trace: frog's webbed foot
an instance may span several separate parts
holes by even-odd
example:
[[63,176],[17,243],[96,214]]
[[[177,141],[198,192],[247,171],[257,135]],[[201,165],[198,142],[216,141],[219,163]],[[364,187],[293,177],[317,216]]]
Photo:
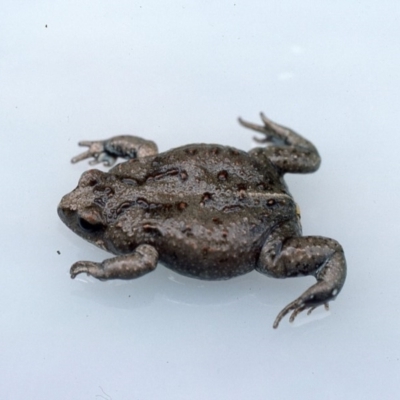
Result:
[[252,123],[245,121],[241,118],[238,118],[239,123],[243,126],[250,129],[257,131],[263,134],[264,138],[253,137],[254,141],[261,144],[268,143],[278,143],[283,144],[286,140],[290,133],[290,129],[289,129],[274,122],[265,116],[265,114],[261,112],[260,115],[261,119],[264,124],[263,126]]
[[122,136],[116,136],[107,140],[99,141],[83,141],[79,142],[80,146],[88,147],[90,149],[71,159],[72,164],[88,158],[94,158],[88,163],[91,165],[102,163],[106,166],[112,166],[119,157],[126,159],[133,159],[157,154],[158,150],[155,143],[135,136],[124,135]]
[[328,312],[329,308],[329,300],[334,300],[335,296],[332,294],[332,290],[327,288],[323,288],[324,284],[322,282],[318,282],[297,299],[289,304],[279,313],[274,322],[273,327],[274,329],[278,328],[280,322],[288,313],[292,312],[289,318],[289,322],[293,322],[299,313],[307,309],[308,309],[307,315],[310,315],[313,310],[319,306],[323,305]]
[[89,163],[90,165],[94,165],[102,163],[106,166],[111,166],[117,161],[117,157],[112,155],[105,150],[105,141],[83,141],[79,142],[79,146],[85,146],[90,148],[88,150],[71,159],[71,163],[76,163],[85,159],[93,157],[93,159]]
[[[303,311],[308,309],[308,315],[316,308],[323,305],[328,309],[328,303],[336,298],[344,284],[346,276],[346,262],[342,248],[337,242],[331,239],[319,237],[300,237],[290,239],[286,241],[287,249],[283,248],[280,256],[282,264],[274,266],[269,272],[282,274],[281,277],[288,276],[295,276],[299,274],[313,275],[318,281],[303,293],[300,297],[286,306],[278,315],[272,327],[277,328],[280,322],[288,313],[292,312],[289,321],[293,322],[297,315]],[[302,250],[297,246],[303,246]]]
[[70,272],[71,278],[74,279],[78,274],[85,273],[100,280],[119,279],[132,279],[137,278],[155,269],[158,261],[158,253],[155,248],[149,245],[139,245],[132,254],[119,256],[105,260],[101,263],[92,262],[90,261],[79,261],[72,265]]
[[293,322],[297,315],[307,309],[309,315],[317,306],[324,305],[326,309],[329,302],[335,299],[343,287],[346,277],[346,262],[343,250],[340,244],[333,239],[316,236],[300,237],[295,222],[291,221],[280,226],[276,231],[272,233],[262,249],[257,265],[256,270],[271,277],[282,278],[311,275],[318,281],[308,289],[299,297],[284,308],[278,315],[272,327],[277,328],[281,320],[292,311],[289,321]]
[[[301,312],[308,309],[308,315],[316,308],[322,304],[328,310],[328,303],[336,298],[344,284],[346,276],[346,262],[342,248],[339,243],[332,239],[320,237],[299,237],[286,240],[285,245],[278,256],[279,261],[268,271],[273,274],[279,274],[283,277],[302,275],[313,275],[318,281],[303,293],[300,297],[285,307],[278,315],[273,325],[274,329],[278,327],[279,323],[288,313],[292,312],[289,321],[293,322],[297,315]],[[268,247],[267,245],[264,254],[268,253]]]
[[303,173],[312,172],[318,169],[321,160],[317,150],[313,144],[291,129],[273,122],[262,113],[260,114],[263,125],[259,125],[251,123],[239,118],[239,123],[243,126],[263,134],[264,138],[260,139],[256,137],[254,139],[256,142],[270,145],[263,148],[259,147],[254,149],[249,152],[252,156],[259,157],[267,157],[280,170],[284,173],[288,172],[297,173]]

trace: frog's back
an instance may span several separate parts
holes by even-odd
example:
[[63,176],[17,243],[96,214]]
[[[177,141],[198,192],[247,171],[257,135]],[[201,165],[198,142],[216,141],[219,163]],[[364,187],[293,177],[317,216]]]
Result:
[[160,155],[162,159],[161,164],[175,164],[193,173],[195,179],[197,178],[200,184],[202,179],[208,185],[212,185],[218,187],[234,190],[235,185],[240,185],[239,190],[246,186],[269,192],[275,192],[285,190],[284,186],[277,170],[268,159],[261,163],[261,162],[244,151],[236,149],[231,147],[213,144],[192,144],[173,149]]
[[259,159],[246,152],[231,147],[213,144],[192,144],[176,148],[157,155],[141,159],[131,160],[119,165],[109,172],[132,177],[146,185],[166,183],[173,177],[178,177],[179,181],[174,178],[175,184],[183,183],[182,189],[197,190],[202,190],[206,188],[218,188],[222,190],[249,190],[270,193],[283,193],[288,194],[287,188],[278,171],[268,158]]
[[145,159],[129,161],[114,168],[112,172],[127,179],[133,179],[137,184],[134,190],[134,196],[149,205],[140,222],[141,226],[150,226],[148,242],[156,247],[163,263],[182,274],[205,279],[222,279],[248,272],[254,268],[261,248],[273,225],[280,219],[281,215],[277,212],[278,198],[291,203],[291,198],[279,173],[269,161],[262,162],[243,151],[220,145],[194,144],[177,148]]

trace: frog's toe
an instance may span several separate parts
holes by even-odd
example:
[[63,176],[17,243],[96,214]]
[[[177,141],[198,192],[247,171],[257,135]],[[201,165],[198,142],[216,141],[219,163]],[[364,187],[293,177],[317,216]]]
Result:
[[[76,163],[85,159],[93,157],[95,159],[90,162],[91,166],[93,162],[96,163],[100,156],[101,158],[104,151],[104,141],[80,141],[82,142],[78,142],[79,146],[87,147],[90,148],[86,151],[72,158],[71,161],[72,163]],[[102,161],[100,158],[100,162]]]
[[303,295],[289,304],[279,313],[274,322],[273,327],[275,330],[279,325],[280,321],[288,314],[292,312],[288,322],[293,322],[299,313],[307,309],[308,309],[307,315],[311,314],[314,309],[324,304],[326,310],[329,310],[328,302],[334,299],[337,291],[332,294],[326,291],[324,285],[318,283],[306,291]]
[[79,261],[75,263],[74,263],[70,269],[70,274],[72,279],[74,279],[77,275],[82,273],[86,273],[89,275],[96,276],[96,272],[99,268],[99,264],[97,263],[92,262],[88,261]]
[[306,307],[304,303],[299,300],[301,299],[297,299],[291,303],[286,306],[278,315],[275,320],[273,326],[274,329],[278,328],[280,322],[286,315],[292,311],[293,311],[291,316],[290,317],[290,322],[293,322],[296,316],[301,312],[306,309]]
[[298,314],[299,314],[307,308],[307,306],[305,305],[295,308],[294,311],[292,313],[289,318],[289,322],[292,323],[294,321]]
[[[289,322],[293,323],[298,314],[307,309],[308,309],[307,315],[310,315],[314,309],[315,309],[321,305],[323,304],[317,304],[319,305],[310,306],[312,305],[304,305],[296,308],[292,313],[289,319]],[[327,311],[329,310],[329,304],[327,303],[323,303],[324,306]]]
[[85,159],[92,157],[92,153],[88,150],[76,156],[71,159],[71,163],[76,163]]

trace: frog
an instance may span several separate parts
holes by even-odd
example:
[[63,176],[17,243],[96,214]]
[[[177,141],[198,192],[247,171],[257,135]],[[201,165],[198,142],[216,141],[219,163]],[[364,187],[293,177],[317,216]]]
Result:
[[[71,159],[72,164],[90,158],[90,165],[102,164],[111,168],[105,172],[92,168],[83,173],[76,188],[62,198],[58,206],[58,215],[71,230],[87,241],[115,255],[101,262],[77,261],[70,269],[71,279],[83,273],[103,281],[114,279],[136,279],[156,269],[158,262],[184,276],[205,280],[225,280],[254,271],[276,279],[312,275],[317,281],[303,293],[279,312],[273,324],[275,329],[286,315],[290,314],[289,321],[293,322],[298,314],[305,310],[310,313],[316,308],[335,300],[345,283],[347,267],[343,248],[335,239],[319,236],[303,236],[299,209],[284,180],[285,173],[312,173],[320,167],[321,159],[316,147],[308,140],[291,129],[272,121],[261,112],[261,125],[238,118],[241,125],[262,135],[253,139],[259,144],[247,152],[233,147],[214,144],[189,144],[160,153],[155,142],[137,136],[123,135],[101,140],[79,142],[88,150]],[[126,160],[114,165],[118,159]]]

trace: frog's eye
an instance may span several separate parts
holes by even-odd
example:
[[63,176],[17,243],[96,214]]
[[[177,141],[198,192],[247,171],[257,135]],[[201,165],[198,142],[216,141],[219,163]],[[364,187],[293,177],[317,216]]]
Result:
[[87,220],[84,218],[81,217],[78,219],[79,225],[84,231],[91,233],[97,232],[103,229],[103,225],[99,223],[92,223]]

